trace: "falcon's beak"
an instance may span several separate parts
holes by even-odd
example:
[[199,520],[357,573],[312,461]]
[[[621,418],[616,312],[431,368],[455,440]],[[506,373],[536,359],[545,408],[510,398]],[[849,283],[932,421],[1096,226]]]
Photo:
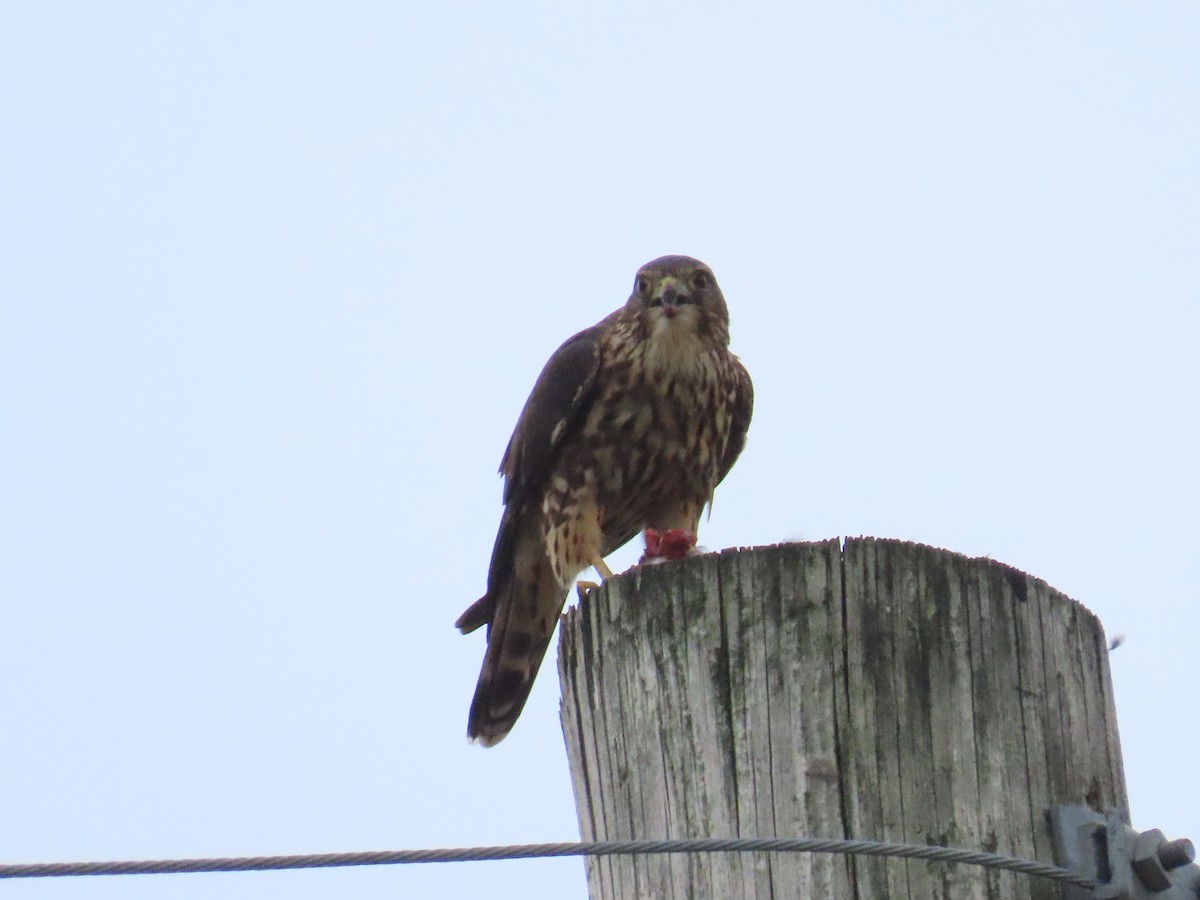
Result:
[[686,293],[686,285],[673,276],[665,276],[658,284],[651,298],[650,307],[662,306],[664,317],[672,318],[677,314],[681,306],[693,302],[691,297]]

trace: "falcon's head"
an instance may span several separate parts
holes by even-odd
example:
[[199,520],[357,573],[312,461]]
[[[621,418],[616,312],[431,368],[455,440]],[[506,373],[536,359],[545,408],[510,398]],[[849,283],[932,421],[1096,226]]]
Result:
[[710,268],[699,260],[685,256],[674,255],[661,257],[642,266],[637,272],[632,293],[625,308],[636,312],[643,325],[645,337],[650,340],[666,339],[671,342],[688,337],[693,337],[727,346],[729,317],[724,297]]

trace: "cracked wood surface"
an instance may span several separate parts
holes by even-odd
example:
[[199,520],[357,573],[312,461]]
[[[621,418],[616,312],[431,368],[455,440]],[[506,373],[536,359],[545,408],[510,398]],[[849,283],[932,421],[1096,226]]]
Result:
[[[953,846],[1054,862],[1044,813],[1060,802],[1128,810],[1103,628],[1089,610],[1039,580],[1000,563],[900,541],[861,538],[733,550],[636,570],[612,579],[564,616],[559,660],[563,724],[583,840],[685,837],[841,837]],[[828,897],[858,900],[1058,898],[1059,887],[1027,876],[938,863],[829,855],[763,853],[594,858],[586,862],[593,899]]]

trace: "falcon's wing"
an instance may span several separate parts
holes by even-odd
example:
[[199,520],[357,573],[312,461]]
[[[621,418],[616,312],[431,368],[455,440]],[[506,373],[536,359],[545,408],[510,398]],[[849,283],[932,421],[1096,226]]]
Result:
[[599,366],[597,342],[615,313],[595,325],[572,336],[554,352],[542,370],[521,413],[500,465],[500,473],[505,477],[504,500],[506,505],[518,502],[530,491],[539,489],[547,475],[555,451],[586,410]]
[[599,367],[598,340],[615,316],[616,311],[599,323],[572,336],[554,352],[542,370],[525,404],[503,456],[499,470],[505,480],[503,499],[506,506],[495,542],[488,574],[487,593],[467,609],[455,624],[464,634],[491,622],[495,611],[496,596],[511,577],[517,539],[523,520],[532,512],[527,508],[530,501],[538,502],[555,455],[564,440],[587,413]]
[[748,372],[739,360],[735,359],[735,369],[737,380],[732,412],[730,435],[718,474],[718,483],[724,479],[743,450],[746,442],[746,436],[753,410],[753,386]]

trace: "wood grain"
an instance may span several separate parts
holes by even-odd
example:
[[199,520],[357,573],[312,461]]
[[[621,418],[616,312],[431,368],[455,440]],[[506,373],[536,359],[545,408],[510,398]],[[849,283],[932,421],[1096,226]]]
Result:
[[[862,538],[727,551],[632,571],[612,579],[564,616],[559,660],[563,724],[583,840],[679,837],[842,837],[956,846],[1054,862],[1044,814],[1051,805],[1070,803],[1128,810],[1103,629],[1091,612],[1043,582],[990,559],[974,559],[917,544]],[[966,866],[811,854],[722,854],[595,858],[586,863],[592,898],[717,898],[826,897],[862,900],[1058,898],[1059,890],[1048,882]]]

